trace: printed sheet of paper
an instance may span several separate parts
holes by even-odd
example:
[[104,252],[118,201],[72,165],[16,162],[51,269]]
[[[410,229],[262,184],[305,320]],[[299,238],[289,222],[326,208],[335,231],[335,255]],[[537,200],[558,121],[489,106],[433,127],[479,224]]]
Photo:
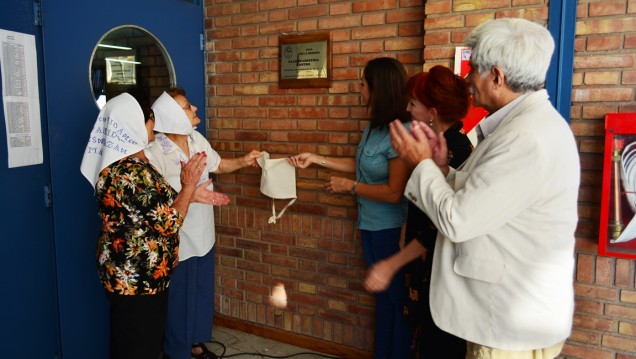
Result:
[[2,75],[2,83],[4,114],[8,151],[8,168],[39,164],[43,163],[43,157],[41,125],[37,65],[37,55],[34,35],[15,32],[0,29],[0,60]]

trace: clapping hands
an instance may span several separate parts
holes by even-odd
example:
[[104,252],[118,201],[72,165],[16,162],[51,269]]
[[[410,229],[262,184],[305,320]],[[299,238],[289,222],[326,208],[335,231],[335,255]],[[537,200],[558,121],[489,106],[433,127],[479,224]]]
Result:
[[443,132],[437,133],[425,124],[417,121],[412,122],[410,129],[410,133],[405,130],[401,122],[397,120],[389,124],[389,129],[393,147],[403,160],[411,167],[415,167],[422,161],[426,159],[432,159],[444,173],[448,173],[448,150],[445,138]]
[[198,185],[195,190],[193,197],[193,201],[196,202],[219,206],[225,205],[229,204],[230,200],[228,196],[225,194],[208,189],[208,187],[212,182],[211,178]]

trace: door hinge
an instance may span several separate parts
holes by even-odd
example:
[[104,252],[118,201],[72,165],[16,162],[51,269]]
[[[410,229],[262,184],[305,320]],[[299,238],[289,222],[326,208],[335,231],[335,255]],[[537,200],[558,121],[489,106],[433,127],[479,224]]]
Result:
[[50,184],[48,184],[44,186],[44,204],[46,208],[52,208],[52,193]]
[[205,38],[203,33],[201,33],[200,36],[200,49],[202,52],[205,48]]
[[34,25],[37,26],[41,26],[42,24],[42,18],[41,3],[38,1],[34,1],[33,5],[34,17]]

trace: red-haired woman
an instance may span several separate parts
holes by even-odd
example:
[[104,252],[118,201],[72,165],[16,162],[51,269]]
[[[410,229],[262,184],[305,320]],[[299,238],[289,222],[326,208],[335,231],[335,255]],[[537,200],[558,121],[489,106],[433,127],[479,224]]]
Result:
[[[428,302],[430,277],[437,230],[427,216],[409,201],[407,222],[403,232],[406,244],[401,251],[386,259],[375,264],[369,271],[364,284],[366,289],[372,293],[385,290],[392,277],[400,268],[407,266],[408,275],[407,279],[409,294],[408,316],[414,324],[413,338],[418,345],[413,346],[414,351],[419,352],[418,358],[438,357],[464,359],[466,352],[466,344],[464,340],[442,331],[435,324],[431,316]],[[449,166],[456,168],[466,160],[472,151],[472,144],[463,131],[461,119],[467,114],[470,98],[467,85],[464,80],[445,67],[437,65],[425,72],[413,76],[406,84],[410,100],[406,110],[410,112],[412,120],[426,123],[437,132],[443,132],[447,142],[449,153]]]

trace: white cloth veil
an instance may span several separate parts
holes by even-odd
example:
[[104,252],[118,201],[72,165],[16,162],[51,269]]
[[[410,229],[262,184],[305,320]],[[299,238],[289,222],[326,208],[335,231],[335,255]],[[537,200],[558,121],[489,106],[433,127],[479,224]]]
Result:
[[[272,198],[272,215],[268,220],[268,224],[275,224],[277,220],[281,218],[286,210],[295,202],[297,197],[296,192],[296,176],[295,167],[290,164],[286,158],[270,159],[270,153],[263,151],[261,157],[256,160],[262,169],[260,190],[265,195]],[[277,214],[274,199],[291,199],[285,207]]]
[[127,93],[122,93],[108,101],[101,110],[91,132],[84,154],[80,168],[81,171],[94,188],[101,171],[113,163],[123,158],[136,153],[148,147],[149,140],[143,112],[140,106],[133,96]]
[[152,108],[155,119],[155,131],[172,134],[189,135],[193,132],[194,128],[183,109],[179,105],[170,95],[165,92],[163,92],[161,96],[153,103]]

